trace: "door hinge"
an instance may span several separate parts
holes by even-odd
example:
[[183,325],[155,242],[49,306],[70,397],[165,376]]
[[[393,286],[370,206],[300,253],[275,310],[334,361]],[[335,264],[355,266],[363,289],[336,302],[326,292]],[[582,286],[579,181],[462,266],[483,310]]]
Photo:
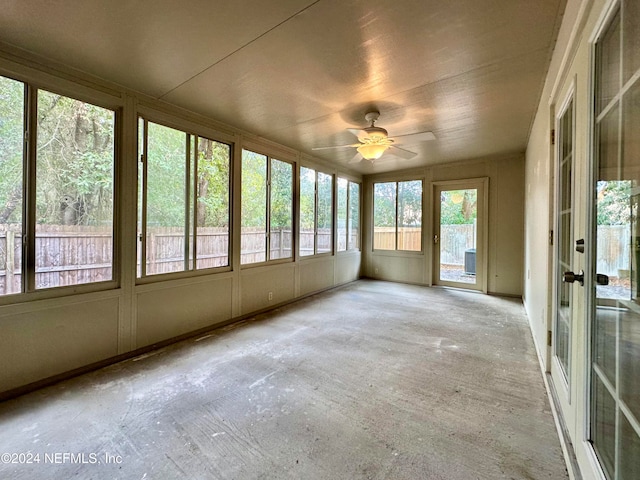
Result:
[[552,129],[550,133],[550,135],[551,145],[555,145],[555,133],[556,133],[555,129]]
[[554,232],[555,231],[551,230],[549,232],[549,244],[552,245],[554,244]]
[[145,155],[143,154],[141,154],[139,160],[139,162],[144,164],[145,162]]
[[550,331],[547,331],[547,346],[552,346],[552,331],[548,330]]

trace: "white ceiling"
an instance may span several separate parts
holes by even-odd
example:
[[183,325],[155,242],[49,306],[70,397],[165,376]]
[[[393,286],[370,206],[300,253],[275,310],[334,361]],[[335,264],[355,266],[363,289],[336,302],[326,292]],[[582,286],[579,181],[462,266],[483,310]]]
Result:
[[3,2],[0,18],[0,38],[2,42],[48,58],[335,163],[346,165],[355,152],[350,149],[313,152],[312,147],[351,143],[356,139],[344,129],[365,127],[364,114],[374,108],[382,113],[377,125],[388,129],[390,136],[431,130],[437,140],[402,146],[419,154],[409,161],[388,156],[371,165],[368,161],[348,166],[365,174],[480,157],[505,155],[524,151],[566,0],[239,0],[229,1],[193,0],[8,0]]

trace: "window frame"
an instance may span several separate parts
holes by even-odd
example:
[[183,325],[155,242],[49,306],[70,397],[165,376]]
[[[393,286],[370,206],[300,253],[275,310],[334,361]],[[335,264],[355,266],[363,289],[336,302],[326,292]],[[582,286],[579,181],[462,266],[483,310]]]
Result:
[[[285,263],[291,263],[295,261],[295,253],[297,249],[297,238],[298,230],[295,225],[296,211],[296,207],[295,196],[297,183],[296,176],[297,171],[295,162],[284,157],[280,156],[279,158],[251,145],[244,144],[240,150],[240,183],[242,191],[242,180],[243,170],[242,166],[243,152],[246,151],[258,155],[264,156],[266,160],[265,197],[265,260],[256,262],[242,263],[242,247],[240,247],[240,258],[239,262],[242,269]],[[271,258],[271,210],[272,178],[272,161],[276,161],[290,165],[291,171],[291,255],[283,258]],[[240,245],[242,241],[242,219],[240,221]],[[240,193],[240,214],[242,218],[242,195]]]
[[[107,89],[99,91],[72,81],[45,74],[34,68],[7,62],[0,68],[0,76],[23,84],[23,123],[22,186],[23,190],[21,202],[22,220],[22,254],[20,291],[0,295],[0,306],[26,301],[54,298],[77,294],[114,290],[120,286],[121,278],[121,245],[119,220],[121,216],[122,160],[123,109],[124,103],[120,95]],[[113,148],[111,238],[111,278],[107,280],[39,288],[36,287],[36,212],[37,178],[36,172],[38,143],[38,95],[40,91],[64,97],[113,112]]]
[[[302,168],[314,171],[314,191],[313,234],[314,242],[313,253],[308,255],[303,255],[298,249],[298,256],[301,260],[326,256],[333,256],[336,252],[336,222],[335,220],[337,212],[336,203],[337,197],[336,193],[337,189],[336,175],[312,166],[301,165],[297,173],[300,185],[302,184],[301,175]],[[329,217],[331,220],[331,228],[329,229],[331,233],[330,250],[326,252],[318,252],[318,225],[319,185],[318,181],[319,173],[328,176],[331,180],[331,213]],[[297,197],[298,201],[298,210],[301,212],[301,201],[302,192],[300,187]],[[302,231],[300,224],[302,217],[301,213],[298,220],[298,236]],[[299,240],[298,245],[300,246],[302,242]]]
[[[136,112],[136,168],[138,172],[136,180],[136,224],[135,231],[136,245],[133,265],[135,284],[142,284],[228,272],[232,270],[233,260],[233,183],[235,144],[233,136],[209,129],[200,124],[182,120],[174,115],[161,113],[152,108],[138,108]],[[148,145],[148,122],[178,131],[185,136],[185,224],[185,241],[183,262],[184,268],[176,271],[149,275],[146,271],[147,196],[148,166],[146,157]],[[199,137],[229,146],[228,187],[228,205],[227,264],[223,266],[201,268],[197,268],[198,223],[197,214],[198,177],[197,172],[198,163],[197,154],[197,142]],[[141,134],[141,122],[145,125]],[[142,152],[140,139],[142,134]],[[139,249],[142,254],[138,258]]]
[[[343,254],[361,251],[361,243],[362,191],[362,183],[351,180],[345,176],[337,175],[335,181],[335,213],[336,223],[335,228],[336,236],[335,240],[336,250],[336,254]],[[344,231],[346,239],[345,243],[346,247],[342,251],[339,247],[338,228],[339,219],[338,204],[338,184],[341,179],[347,182],[346,189],[346,211]],[[352,193],[351,191],[354,184],[358,187],[358,210],[357,237],[356,246],[352,245],[351,235],[349,235],[349,223],[351,219],[352,207]]]
[[[425,186],[425,182],[424,178],[407,178],[409,179],[391,180],[381,180],[372,182],[371,187],[371,198],[372,202],[371,221],[371,251],[377,253],[389,253],[393,252],[405,254],[418,255],[423,255],[425,251],[424,238]],[[399,203],[400,183],[420,182],[421,186],[421,193],[420,206],[421,210],[420,235],[420,250],[408,250],[399,248]],[[375,232],[376,226],[375,221],[376,191],[376,184],[386,184],[390,183],[395,185],[395,210],[394,241],[394,249],[383,249],[375,247]]]

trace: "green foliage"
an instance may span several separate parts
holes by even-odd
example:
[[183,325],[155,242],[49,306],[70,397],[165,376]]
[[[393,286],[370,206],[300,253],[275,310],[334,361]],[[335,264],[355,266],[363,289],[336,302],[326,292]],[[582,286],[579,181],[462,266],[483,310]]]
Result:
[[630,223],[631,212],[630,201],[631,181],[599,181],[596,186],[597,200],[597,225],[626,225]]
[[293,205],[293,168],[292,164],[274,159],[271,159],[271,180],[270,203],[270,224],[271,230],[286,229],[292,229],[293,215],[292,211]]
[[[421,226],[422,220],[422,182],[418,180],[414,181],[393,182],[377,183],[374,186],[374,223],[375,227],[408,227]],[[396,218],[398,214],[400,218]]]
[[398,182],[398,204],[399,226],[404,227],[419,227],[422,223],[422,181],[412,181]]
[[111,225],[113,218],[114,140],[115,116],[113,111],[45,91],[38,91],[38,116],[36,170],[36,220],[42,224]]
[[178,130],[148,122],[146,162],[147,160],[147,225],[151,227],[181,227],[185,226],[186,210],[186,160],[187,134]]
[[229,224],[229,182],[230,160],[230,146],[222,143],[199,137],[198,160],[198,226],[228,228]]
[[473,224],[477,217],[477,189],[468,189],[466,190],[449,190],[441,192],[441,203],[440,208],[442,225],[454,225]]
[[314,170],[304,167],[300,167],[300,227],[302,232],[313,232],[315,227],[315,180],[316,176]]
[[374,184],[374,226],[379,227],[396,227],[396,182],[387,182],[385,183],[378,183]]
[[[225,144],[150,122],[147,122],[147,224],[152,227],[184,227],[188,210],[190,218],[193,212],[194,187],[196,192],[195,204],[198,227],[229,227],[229,184],[230,146]],[[187,178],[189,182],[189,199],[186,195]],[[187,172],[187,161],[190,154],[190,168]],[[197,159],[197,173],[193,172]],[[144,133],[141,126],[140,133],[142,139]],[[141,140],[139,148],[144,148]]]
[[332,226],[332,203],[333,181],[333,176],[319,172],[318,171],[317,180],[318,199],[317,214],[317,229],[331,230]]
[[242,160],[242,227],[260,227],[266,230],[267,188],[267,156],[244,150],[243,149]]
[[22,213],[23,138],[24,126],[24,84],[0,76],[0,223],[21,223]]

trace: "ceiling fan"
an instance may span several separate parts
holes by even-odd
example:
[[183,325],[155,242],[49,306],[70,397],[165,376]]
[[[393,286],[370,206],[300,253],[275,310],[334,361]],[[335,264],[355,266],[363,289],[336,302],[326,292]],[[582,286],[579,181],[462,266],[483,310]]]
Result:
[[365,120],[370,123],[370,126],[363,129],[346,129],[358,138],[359,143],[324,147],[316,147],[311,150],[320,150],[340,148],[356,148],[358,153],[355,156],[349,163],[354,163],[365,159],[372,162],[378,159],[386,152],[405,159],[413,158],[417,153],[398,147],[397,144],[414,144],[423,141],[433,140],[435,137],[433,133],[429,131],[404,135],[398,135],[393,138],[390,138],[386,129],[380,127],[376,127],[375,124],[381,114],[377,111],[370,111],[365,116]]

